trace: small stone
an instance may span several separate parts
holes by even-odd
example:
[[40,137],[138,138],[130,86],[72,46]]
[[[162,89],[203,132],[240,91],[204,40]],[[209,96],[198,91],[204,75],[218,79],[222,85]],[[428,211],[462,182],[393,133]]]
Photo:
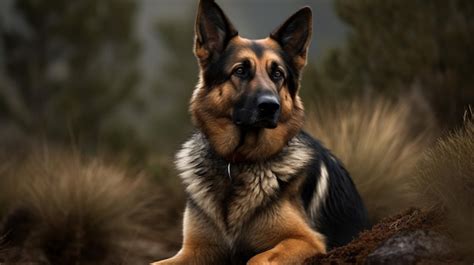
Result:
[[450,252],[449,240],[445,237],[433,231],[416,230],[400,233],[388,239],[384,242],[369,255],[366,260],[366,265],[378,265],[382,264],[387,265],[405,265],[416,264],[417,261],[424,258],[435,257],[442,257],[448,255]]

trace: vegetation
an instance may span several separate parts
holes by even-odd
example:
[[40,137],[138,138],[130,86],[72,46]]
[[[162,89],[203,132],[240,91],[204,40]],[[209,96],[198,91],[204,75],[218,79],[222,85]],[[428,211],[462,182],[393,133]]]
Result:
[[417,167],[418,171],[414,180],[414,188],[418,194],[418,199],[424,202],[425,206],[438,209],[442,211],[446,212],[447,226],[450,233],[458,242],[458,246],[465,255],[469,256],[471,261],[474,256],[474,195],[474,178],[473,174],[474,170],[474,119],[468,118],[465,122],[464,126],[438,140],[436,144],[426,153]]
[[7,159],[9,163],[0,176],[0,184],[2,188],[1,199],[7,203],[4,208],[4,220],[0,229],[2,236],[2,246],[7,248],[0,254],[0,262],[15,263],[37,263],[41,261],[47,264],[128,264],[138,261],[145,262],[147,255],[158,256],[167,254],[163,251],[149,254],[149,247],[140,249],[140,244],[159,245],[160,235],[157,228],[165,213],[163,209],[163,195],[158,188],[151,185],[149,177],[139,172],[133,171],[100,158],[85,157],[74,151],[67,151],[46,147],[36,146],[27,157],[15,160]]
[[136,3],[131,0],[107,0],[103,1],[85,0],[77,1],[73,4],[62,1],[48,1],[18,0],[14,2],[14,19],[19,21],[11,27],[4,25],[0,28],[0,36],[3,58],[0,69],[0,119],[4,128],[10,128],[10,135],[32,137],[40,135],[48,140],[59,142],[69,142],[75,140],[92,147],[102,144],[109,144],[107,134],[113,134],[113,130],[126,131],[117,129],[118,124],[110,124],[121,105],[132,96],[139,79],[135,63],[139,50],[139,45],[133,34],[133,25]]
[[427,2],[423,1],[397,0],[382,1],[372,0],[335,0],[335,7],[341,19],[348,25],[350,30],[346,45],[342,48],[335,49],[327,55],[321,67],[316,67],[311,75],[316,77],[315,84],[318,88],[318,92],[325,96],[350,99],[355,96],[369,98],[380,95],[405,101],[409,98],[414,98],[420,112],[427,108],[433,113],[441,128],[454,128],[462,123],[462,116],[467,105],[474,103],[474,76],[471,72],[474,66],[474,52],[472,48],[474,32],[474,2],[467,0],[456,0],[450,1],[436,0]]
[[[153,95],[153,99],[159,102],[161,110],[154,112],[152,120],[153,122],[153,136],[159,141],[160,145],[171,153],[175,152],[178,147],[189,134],[191,129],[191,122],[188,113],[188,104],[193,90],[198,80],[198,69],[196,60],[193,53],[194,33],[194,21],[191,19],[182,20],[173,19],[158,22],[156,25],[156,31],[166,55],[163,63],[151,88]],[[192,18],[193,14],[188,17]]]
[[311,112],[307,116],[306,130],[322,141],[343,163],[351,175],[368,209],[371,221],[375,224],[381,219],[399,212],[404,209],[413,206],[413,194],[410,190],[410,183],[415,170],[415,166],[430,143],[433,136],[431,128],[433,124],[425,123],[422,131],[414,132],[413,125],[410,121],[410,106],[405,104],[397,104],[381,99],[375,99],[368,101],[354,101],[349,104],[345,103],[331,104],[320,104],[313,107]]

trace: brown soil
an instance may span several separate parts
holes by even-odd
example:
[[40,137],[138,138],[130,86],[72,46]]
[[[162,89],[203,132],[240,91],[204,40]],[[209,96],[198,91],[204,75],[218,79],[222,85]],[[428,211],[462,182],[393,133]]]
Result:
[[[306,264],[364,264],[367,257],[372,252],[382,243],[396,234],[409,231],[420,230],[427,230],[440,232],[444,229],[442,225],[442,214],[435,211],[426,211],[418,209],[410,209],[395,216],[383,220],[377,224],[370,230],[362,232],[359,237],[347,245],[333,249],[325,255],[319,255],[307,260]],[[420,261],[416,264],[450,264],[457,260],[444,257],[439,259],[432,259],[424,261]]]

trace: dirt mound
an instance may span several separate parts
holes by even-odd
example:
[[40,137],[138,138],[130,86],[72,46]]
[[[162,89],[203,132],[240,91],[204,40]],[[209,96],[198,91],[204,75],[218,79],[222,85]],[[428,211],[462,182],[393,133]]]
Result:
[[[443,221],[443,216],[440,212],[434,211],[426,211],[418,209],[410,209],[395,216],[383,220],[377,224],[370,230],[362,232],[359,237],[347,245],[332,250],[325,255],[319,255],[307,260],[306,264],[395,264],[451,264],[460,263],[460,261],[449,249],[449,240],[442,240],[442,247],[446,247],[447,251],[439,252],[435,255],[431,255],[431,250],[424,247],[433,244],[424,242],[414,243],[415,246],[410,248],[411,253],[407,253],[407,244],[396,243],[398,247],[406,248],[401,250],[389,249],[391,260],[387,260],[386,256],[384,260],[377,260],[376,253],[384,253],[383,247],[392,247],[394,246],[385,246],[392,241],[400,242],[400,236],[405,237],[402,241],[418,240],[420,238],[419,233],[423,234],[423,240],[426,240],[427,236],[434,242],[439,242],[442,237],[440,232],[444,232]],[[400,257],[406,257],[408,254],[413,257],[410,261],[400,259]],[[439,249],[441,246],[437,243],[433,249]],[[397,256],[397,250],[401,252]]]

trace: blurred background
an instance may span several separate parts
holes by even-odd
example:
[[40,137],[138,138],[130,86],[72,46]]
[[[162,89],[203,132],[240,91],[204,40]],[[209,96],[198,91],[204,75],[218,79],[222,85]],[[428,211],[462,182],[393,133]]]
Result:
[[[71,1],[49,0],[1,0],[0,5],[0,148],[2,155],[0,173],[9,161],[52,146],[56,149],[77,151],[86,157],[105,157],[115,165],[146,173],[149,187],[161,196],[154,201],[154,207],[160,209],[158,227],[154,227],[156,238],[166,241],[159,250],[150,250],[147,255],[156,258],[168,255],[179,247],[180,217],[184,200],[179,180],[172,164],[174,154],[192,130],[186,105],[197,80],[197,64],[192,52],[194,18],[197,0],[79,0]],[[263,38],[292,13],[304,5],[312,6],[314,14],[314,29],[308,65],[305,69],[301,94],[308,112],[320,117],[345,104],[369,105],[376,99],[390,105],[403,104],[408,137],[418,138],[421,134],[439,135],[462,126],[465,110],[474,103],[474,2],[470,0],[430,1],[396,0],[219,0],[220,4],[243,36],[251,38]],[[0,217],[7,219],[12,210],[12,196],[0,197]],[[24,181],[15,172],[19,162],[14,162],[6,172],[18,182]],[[5,183],[0,188],[0,194],[12,189]],[[318,119],[309,115],[308,124]],[[347,107],[345,114],[349,115],[352,109]]]

